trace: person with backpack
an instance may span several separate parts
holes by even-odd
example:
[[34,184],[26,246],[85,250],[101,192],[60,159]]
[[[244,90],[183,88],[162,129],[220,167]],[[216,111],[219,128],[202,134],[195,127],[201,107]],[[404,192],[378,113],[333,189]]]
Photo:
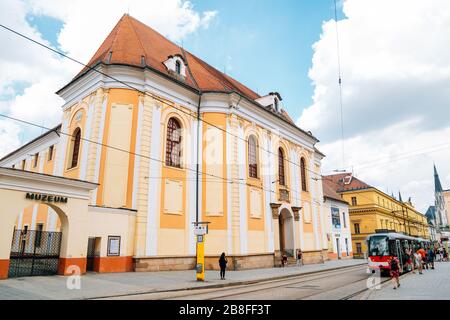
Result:
[[225,252],[223,252],[220,257],[219,262],[220,270],[220,274],[221,280],[225,280],[225,273],[227,262],[228,262],[225,256]]
[[433,249],[431,248],[433,247],[429,247],[428,249],[427,256],[428,261],[426,262],[428,262],[428,266],[432,269],[434,269],[434,264],[435,254]]
[[390,269],[390,273],[391,279],[394,285],[393,289],[400,287],[399,277],[400,275],[401,270],[400,269],[400,264],[399,259],[395,256],[393,256],[389,262]]

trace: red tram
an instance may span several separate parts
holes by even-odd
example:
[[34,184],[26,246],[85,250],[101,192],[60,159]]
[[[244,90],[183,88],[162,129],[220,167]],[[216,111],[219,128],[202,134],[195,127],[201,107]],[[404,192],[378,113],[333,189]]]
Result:
[[400,262],[400,266],[404,273],[410,271],[410,266],[407,268],[404,267],[407,259],[406,249],[411,247],[414,253],[421,245],[424,249],[431,243],[429,240],[421,238],[409,236],[404,234],[392,232],[383,232],[369,235],[366,239],[368,251],[368,268],[374,273],[378,268],[382,275],[388,275],[390,270],[389,261],[393,256],[397,257]]

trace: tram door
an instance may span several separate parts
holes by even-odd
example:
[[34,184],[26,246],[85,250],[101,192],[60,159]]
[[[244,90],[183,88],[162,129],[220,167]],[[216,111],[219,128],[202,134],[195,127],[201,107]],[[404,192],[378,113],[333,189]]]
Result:
[[400,242],[401,241],[397,239],[395,242],[396,245],[395,246],[396,254],[399,260],[400,264],[400,268],[403,269],[403,260],[402,247]]

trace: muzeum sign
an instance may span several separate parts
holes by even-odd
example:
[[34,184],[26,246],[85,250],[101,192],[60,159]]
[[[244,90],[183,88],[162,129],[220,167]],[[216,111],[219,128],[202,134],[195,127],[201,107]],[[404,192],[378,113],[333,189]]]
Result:
[[66,203],[68,202],[68,198],[66,197],[54,195],[50,195],[37,193],[31,193],[27,192],[26,195],[26,199],[33,200],[50,203]]

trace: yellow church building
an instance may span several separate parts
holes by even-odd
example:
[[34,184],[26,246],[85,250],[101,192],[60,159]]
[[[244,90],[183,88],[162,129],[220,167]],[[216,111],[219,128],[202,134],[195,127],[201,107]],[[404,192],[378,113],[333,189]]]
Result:
[[321,262],[327,258],[328,246],[324,223],[322,184],[320,177],[323,154],[316,149],[317,138],[295,125],[282,106],[280,93],[272,92],[263,97],[165,38],[154,30],[128,15],[124,15],[101,45],[87,65],[73,80],[56,93],[64,99],[61,124],[0,159],[0,217],[0,278],[28,275],[94,271],[107,272],[173,270],[193,269],[195,265],[196,244],[193,222],[209,222],[205,247],[207,268],[215,268],[219,254],[227,252],[232,270],[279,265],[281,252],[294,257],[296,250],[302,250],[305,263]]
[[336,192],[340,194],[343,200],[349,203],[349,212],[351,224],[351,234],[354,258],[359,258],[364,257],[364,253],[367,252],[366,237],[374,233],[379,230],[402,232],[408,235],[428,239],[429,235],[428,224],[425,215],[416,210],[410,200],[406,201],[402,201],[401,196],[397,199],[391,195],[390,196],[376,188],[369,185],[354,176],[350,173],[342,173],[326,176],[322,179],[327,180],[327,185],[333,186]]

